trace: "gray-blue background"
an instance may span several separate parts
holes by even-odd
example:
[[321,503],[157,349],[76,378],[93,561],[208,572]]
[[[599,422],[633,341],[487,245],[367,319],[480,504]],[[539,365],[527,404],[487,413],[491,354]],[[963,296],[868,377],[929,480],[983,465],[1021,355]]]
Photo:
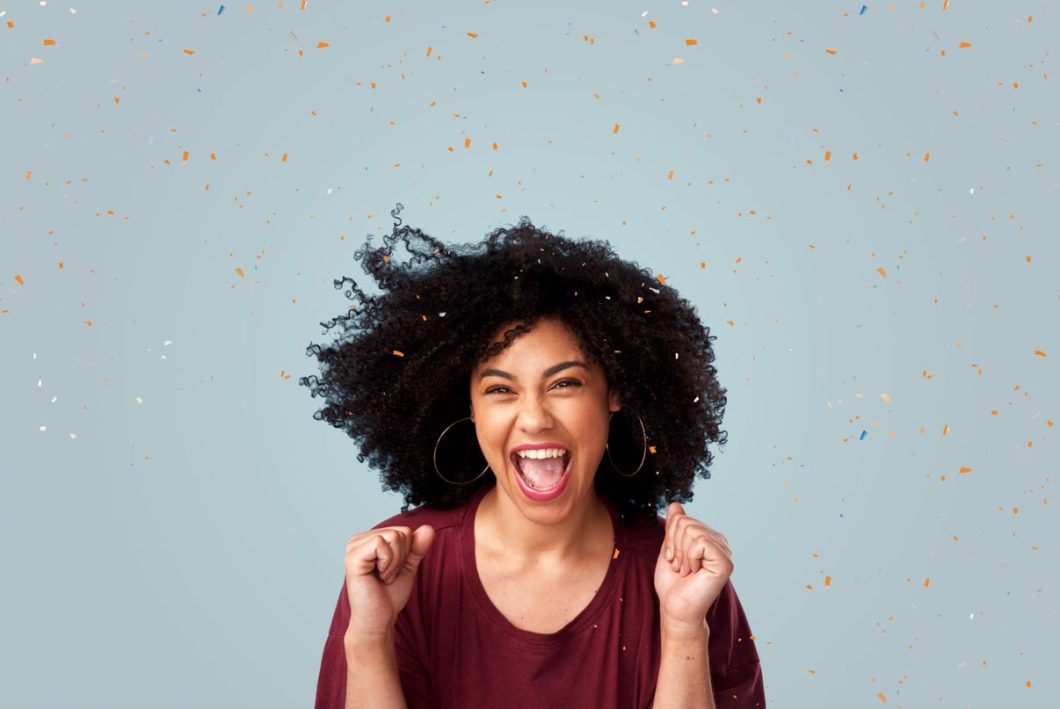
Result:
[[311,705],[323,642],[340,585],[345,540],[399,509],[341,432],[311,418],[319,405],[296,380],[316,371],[304,348],[325,339],[319,325],[349,305],[331,279],[361,275],[351,255],[367,234],[388,232],[396,201],[406,222],[450,241],[469,241],[523,216],[568,236],[603,238],[691,298],[715,334],[729,439],[689,511],[728,536],[735,552],[734,580],[757,638],[770,707],[1056,707],[1060,527],[1057,523],[1058,317],[1058,18],[1054,2],[742,2],[452,2],[219,4],[140,2],[54,3],[0,6],[0,705],[7,707],[303,707]]

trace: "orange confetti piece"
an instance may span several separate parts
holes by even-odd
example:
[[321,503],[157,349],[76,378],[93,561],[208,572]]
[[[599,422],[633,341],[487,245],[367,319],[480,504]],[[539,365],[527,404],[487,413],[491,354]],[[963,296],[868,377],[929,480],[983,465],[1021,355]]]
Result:
[[244,278],[245,274],[242,268],[238,267],[234,269],[234,272],[242,278]]
[[949,426],[948,425],[944,425],[942,432],[943,437],[944,436],[948,435],[949,430]]
[[653,455],[656,454],[656,447],[654,446],[649,446],[648,449],[649,453]]
[[302,11],[306,10],[308,0],[301,0],[300,6],[299,10]]
[[924,588],[928,588],[930,584],[930,578],[925,578],[923,584]]
[[464,147],[466,148],[470,148],[471,144],[471,140],[469,137],[465,139],[464,143]]
[[661,274],[656,276],[656,278],[662,285],[666,285],[666,279]]
[[889,396],[886,392],[880,394],[880,398],[886,403],[890,404],[891,400]]
[[943,5],[942,7],[943,11],[947,10],[949,6],[949,0],[944,0]]
[[404,353],[398,350],[393,350],[392,353],[394,356],[401,357],[405,357]]
[[385,15],[384,22],[386,23],[390,23],[391,21],[391,16],[387,15],[386,17]]
[[832,153],[828,150],[826,150],[824,154],[824,158],[825,162],[830,161]]
[[426,57],[430,57],[432,52],[432,46],[429,45],[426,50],[425,55]]
[[88,327],[92,327],[93,325],[93,323],[91,319],[83,321],[85,322],[85,323]]
[[694,39],[686,39],[685,41],[685,45],[688,46],[694,46],[698,45],[698,40]]
[[1028,255],[1028,256],[1025,257],[1025,261],[1028,263],[1031,263],[1032,259],[1032,257]]
[[615,123],[613,129],[613,134],[617,134],[618,133],[620,128],[620,124],[619,123]]
[[833,49],[826,49],[825,52],[830,55],[835,55],[837,54],[837,50]]
[[886,278],[887,276],[885,269],[882,267],[877,267],[876,271],[881,277]]
[[883,703],[887,703],[887,699],[885,695],[881,692],[880,692],[875,696]]
[[521,81],[522,88],[526,89],[528,85],[527,81],[523,80],[524,81]]
[[27,171],[24,177],[24,179],[28,181],[32,179],[32,171]]
[[57,42],[53,39],[44,39],[43,42],[44,46],[54,46]]
[[187,49],[183,49],[183,53],[190,56],[195,54],[195,50]]
[[479,34],[475,33],[469,32],[467,33],[466,33],[469,38],[477,38]]
[[21,275],[16,274],[14,277],[15,281],[20,285],[24,285],[24,281]]
[[64,269],[64,263],[63,261],[59,261],[57,265],[60,270]]
[[185,150],[182,155],[182,161],[187,162],[189,158],[189,151]]
[[319,41],[317,45],[316,44],[316,48],[326,48],[330,47],[330,43],[322,41]]
[[1039,350],[1035,350],[1034,354],[1039,357],[1046,358],[1047,354],[1043,351]]
[[831,587],[830,586],[831,582],[831,578],[830,576],[826,576],[824,582],[824,584],[825,588]]
[[972,472],[972,469],[967,467],[960,467],[958,473],[962,475]]
[[930,161],[930,153],[926,152],[923,157],[923,160],[925,163]]
[[852,156],[852,158],[855,162],[856,161],[860,158],[858,158],[858,153],[856,152],[854,152]]
[[706,263],[704,262],[700,262],[700,266],[701,270],[705,270],[706,266]]
[[672,170],[671,169],[668,173],[667,178],[668,180],[672,181],[674,175],[674,171]]
[[658,26],[654,20],[650,20],[649,23],[649,28],[654,29]]
[[756,97],[756,99],[755,99],[757,104],[761,105],[763,100],[761,97]]
[[970,42],[963,41],[959,43],[959,48],[968,48],[972,46]]

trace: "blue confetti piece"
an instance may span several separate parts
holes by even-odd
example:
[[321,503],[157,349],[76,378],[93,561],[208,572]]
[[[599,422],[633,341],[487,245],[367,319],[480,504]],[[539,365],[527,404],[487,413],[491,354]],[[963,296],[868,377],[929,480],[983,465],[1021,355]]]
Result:
[[859,16],[864,14],[867,9],[867,7],[866,5],[862,5],[860,10],[859,12]]
[[217,13],[218,16],[224,13],[225,7],[224,5],[220,5],[220,6]]
[[863,430],[862,431],[859,437],[859,441],[864,440],[867,434],[867,431]]

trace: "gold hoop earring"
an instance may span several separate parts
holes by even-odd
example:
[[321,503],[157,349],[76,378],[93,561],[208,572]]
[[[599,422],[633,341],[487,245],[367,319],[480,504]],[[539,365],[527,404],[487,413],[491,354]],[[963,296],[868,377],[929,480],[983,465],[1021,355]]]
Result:
[[631,473],[624,473],[618,469],[610,453],[609,447],[609,443],[605,443],[605,450],[612,466],[618,475],[622,477],[629,478],[636,476],[643,466],[646,459],[647,450],[646,433],[643,421],[639,415],[635,412],[629,411],[637,418],[642,434],[642,439],[644,443],[640,461],[636,469]]
[[479,474],[470,480],[461,482],[451,480],[444,476],[439,469],[437,463],[437,454],[441,439],[455,425],[465,420],[474,421],[469,417],[465,417],[455,421],[447,426],[441,433],[436,441],[432,458],[435,471],[439,478],[445,482],[454,485],[461,486],[470,484],[482,477],[489,468],[488,464]]

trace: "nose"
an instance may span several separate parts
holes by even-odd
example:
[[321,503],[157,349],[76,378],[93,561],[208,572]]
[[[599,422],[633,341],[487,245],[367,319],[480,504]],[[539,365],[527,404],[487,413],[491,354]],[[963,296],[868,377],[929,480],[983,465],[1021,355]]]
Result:
[[554,424],[553,416],[549,410],[543,397],[533,395],[529,395],[521,402],[518,414],[518,425],[521,430],[530,433],[551,428]]

